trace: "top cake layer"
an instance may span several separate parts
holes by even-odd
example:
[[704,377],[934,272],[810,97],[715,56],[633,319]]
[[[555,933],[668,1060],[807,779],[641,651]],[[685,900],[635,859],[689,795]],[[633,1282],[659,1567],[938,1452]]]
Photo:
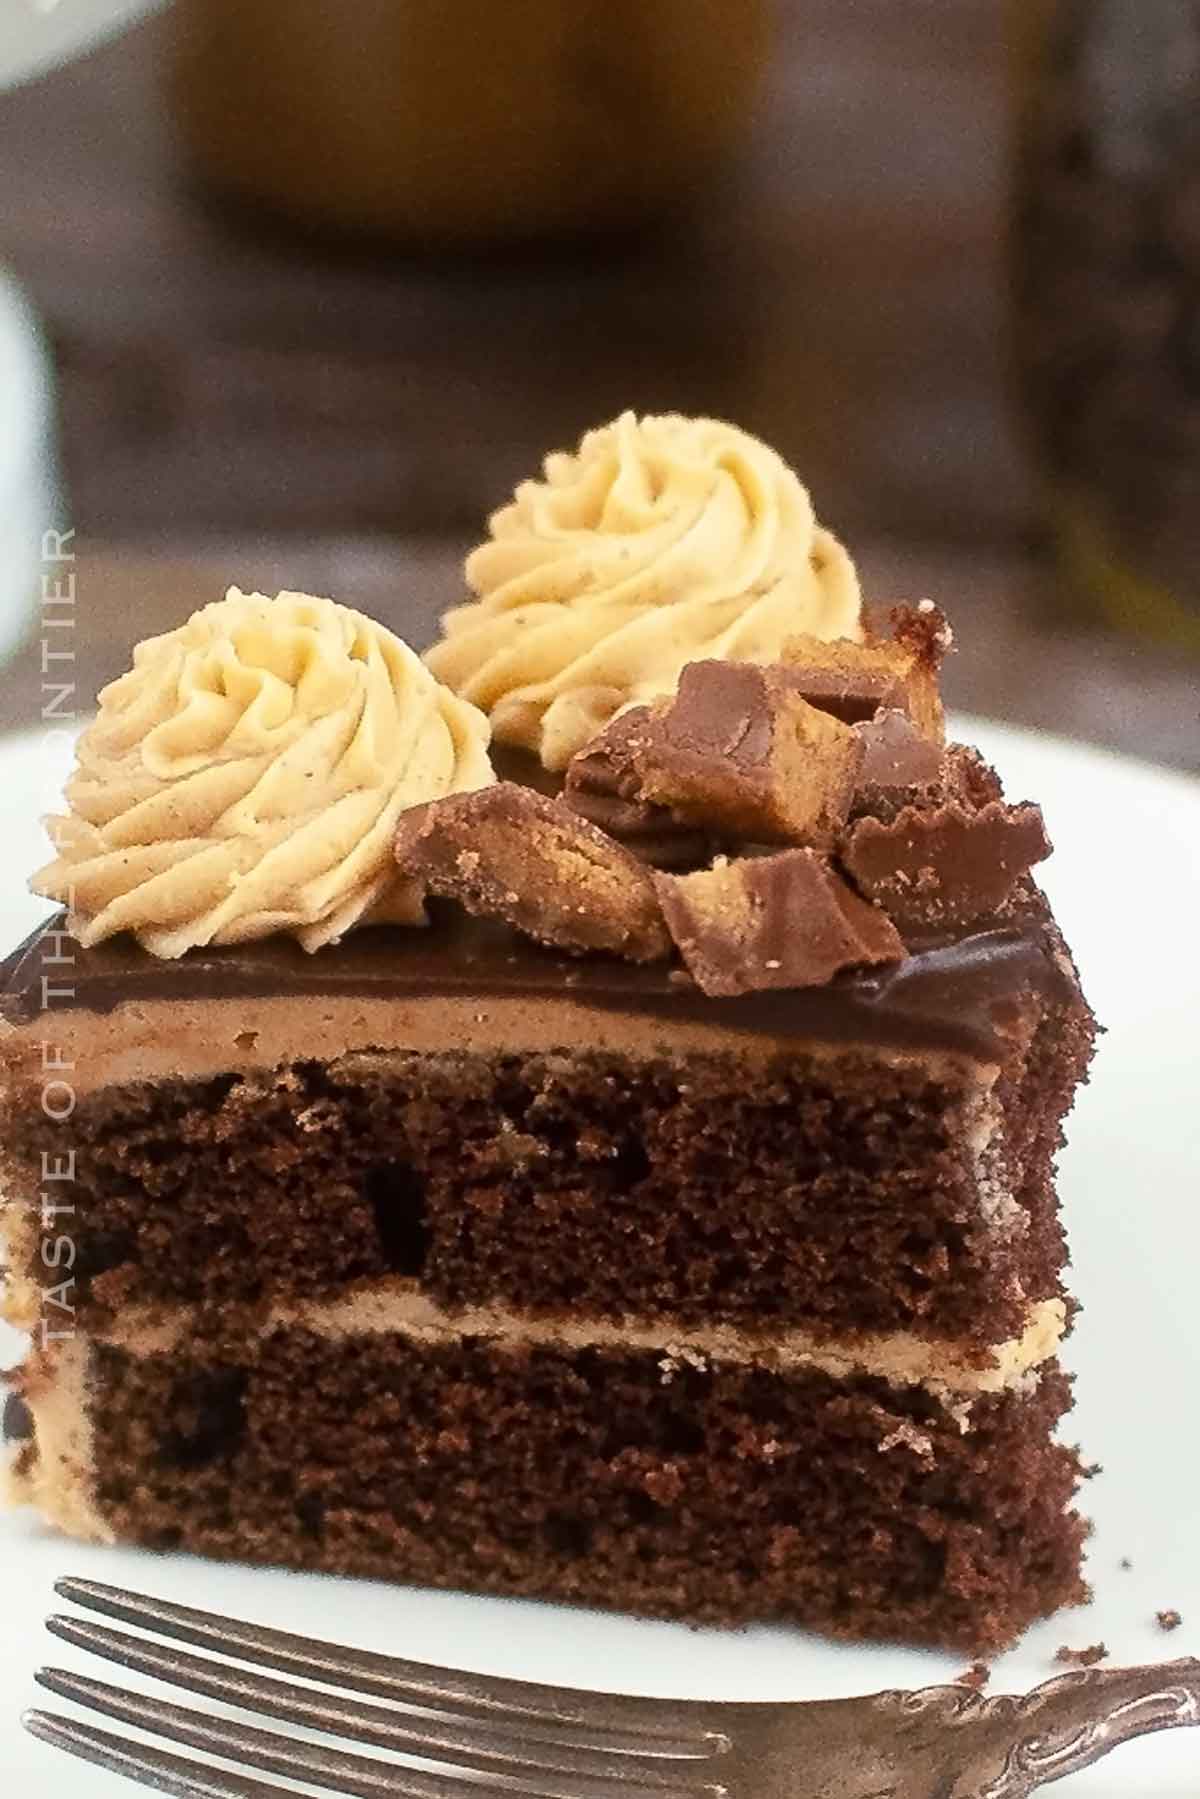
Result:
[[[35,1200],[46,1141],[46,1060],[72,1064],[77,1316],[103,1326],[137,1302],[259,1304],[268,1294],[334,1295],[346,1284],[403,1275],[441,1307],[502,1305],[525,1312],[669,1318],[692,1328],[725,1320],[761,1331],[918,1332],[968,1345],[956,1359],[1023,1336],[1035,1307],[1058,1298],[1062,1252],[1049,1177],[1059,1118],[1087,1052],[1086,1018],[1050,920],[1032,894],[1021,911],[991,928],[917,946],[896,969],[840,977],[820,987],[709,999],[676,970],[542,951],[506,927],[439,910],[430,931],[369,930],[313,958],[282,939],[165,962],[121,939],[86,951],[43,929],[7,965],[5,1187],[19,1199],[10,1233],[14,1266],[26,1270],[31,1314],[41,1288]],[[44,1013],[45,980],[61,997]]]

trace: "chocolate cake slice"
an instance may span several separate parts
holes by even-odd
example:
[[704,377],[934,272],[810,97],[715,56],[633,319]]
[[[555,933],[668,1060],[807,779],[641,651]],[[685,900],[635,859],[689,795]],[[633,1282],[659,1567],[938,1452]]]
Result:
[[[31,1331],[9,1477],[13,1493],[77,1536],[713,1621],[782,1618],[835,1634],[994,1650],[1046,1612],[1081,1599],[1078,1457],[1053,1435],[1071,1395],[1056,1355],[1071,1318],[1053,1173],[1063,1119],[1090,1056],[1093,1026],[1066,947],[1028,870],[1048,849],[1035,808],[1009,805],[974,753],[942,742],[935,670],[947,633],[928,608],[826,647],[806,629],[746,666],[703,655],[574,747],[559,793],[483,775],[464,749],[487,725],[379,640],[293,596],[158,639],[85,740],[57,860],[38,883],[68,905],[3,964],[1,1150],[10,1271],[6,1314]],[[369,817],[386,816],[388,867],[306,829],[315,792],[337,805],[346,745],[380,778]],[[427,726],[384,757],[377,672],[387,666],[399,715],[419,700]],[[194,853],[161,854],[165,823],[187,809]],[[188,908],[191,855],[221,869]],[[525,699],[509,748],[533,756]],[[323,921],[353,913],[358,929],[325,942]],[[246,808],[285,757],[288,783]]]

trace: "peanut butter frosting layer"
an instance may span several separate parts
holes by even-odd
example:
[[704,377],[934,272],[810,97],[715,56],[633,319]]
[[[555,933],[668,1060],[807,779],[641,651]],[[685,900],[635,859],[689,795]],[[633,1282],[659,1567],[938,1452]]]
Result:
[[[421,1343],[439,1343],[475,1336],[510,1347],[556,1347],[572,1352],[588,1348],[658,1352],[669,1363],[731,1362],[756,1365],[785,1373],[813,1369],[839,1378],[861,1375],[968,1397],[1016,1388],[1056,1352],[1066,1332],[1066,1307],[1055,1297],[1030,1306],[1022,1334],[986,1350],[907,1332],[871,1333],[821,1338],[798,1328],[753,1333],[727,1324],[684,1329],[677,1322],[631,1317],[619,1321],[579,1314],[540,1315],[501,1305],[472,1306],[450,1312],[418,1290],[414,1282],[398,1279],[361,1286],[329,1301],[282,1302],[252,1317],[237,1337],[252,1339],[286,1329],[303,1329],[328,1340],[394,1333]],[[136,1355],[168,1354],[192,1340],[196,1315],[187,1307],[133,1307],[95,1338]]]
[[440,685],[409,646],[377,623],[330,600],[289,592],[272,599],[234,589],[172,631],[137,645],[131,669],[100,694],[98,717],[78,741],[78,765],[66,788],[67,813],[47,822],[58,856],[32,878],[33,890],[68,906],[75,935],[87,946],[127,930],[156,956],[174,958],[199,945],[243,942],[285,932],[313,951],[368,919],[418,924],[423,916],[420,887],[405,878],[392,853],[396,820],[409,807],[492,782],[486,719],[472,706]]
[[[838,975],[823,986],[707,997],[680,971],[661,963],[637,965],[608,956],[579,957],[542,949],[504,925],[438,907],[428,931],[371,928],[312,958],[285,939],[193,951],[177,962],[155,958],[126,936],[85,949],[71,940],[62,917],[49,921],[0,965],[0,1018],[11,1027],[6,1054],[15,1079],[27,1038],[31,1057],[47,1035],[79,1045],[75,1084],[86,1083],[90,1065],[105,1082],[138,1077],[119,1054],[195,1012],[196,1048],[211,1066],[233,1067],[226,1016],[239,1035],[264,1027],[273,1006],[287,1006],[288,1059],[338,1051],[312,1034],[334,1001],[350,1001],[341,1015],[342,1047],[454,1047],[588,1044],[599,1020],[607,1042],[635,1053],[655,1053],[655,1046],[689,1048],[696,1032],[708,1047],[821,1041],[924,1054],[940,1051],[996,1064],[1022,1044],[1040,1005],[1068,1000],[1075,991],[1073,972],[1039,895],[1026,911],[967,934],[912,939],[905,961],[890,967]],[[115,1026],[111,1053],[89,1054],[88,1044],[106,1018]]]
[[548,768],[560,769],[621,707],[672,692],[685,664],[703,658],[771,662],[797,633],[825,639],[860,636],[861,595],[852,560],[837,539],[817,523],[807,490],[774,450],[733,425],[710,419],[626,414],[585,436],[575,452],[548,455],[542,480],[527,480],[490,522],[490,538],[469,556],[465,576],[477,599],[444,616],[444,638],[425,657],[437,677],[489,713],[497,741],[534,751]]
[[[572,1355],[586,1349],[656,1355],[664,1384],[685,1367],[700,1370],[729,1363],[754,1365],[783,1375],[826,1374],[836,1379],[877,1378],[895,1387],[920,1386],[938,1400],[963,1433],[970,1431],[972,1404],[988,1394],[1035,1392],[1041,1369],[1054,1358],[1066,1328],[1065,1307],[1057,1298],[1032,1306],[1021,1335],[996,1346],[982,1366],[965,1360],[955,1344],[899,1333],[819,1341],[798,1330],[763,1337],[722,1326],[695,1331],[637,1318],[618,1323],[579,1317],[537,1318],[499,1306],[447,1312],[418,1293],[410,1282],[396,1281],[363,1288],[331,1302],[279,1306],[256,1318],[244,1344],[287,1330],[304,1330],[328,1342],[387,1334],[430,1348],[470,1337],[483,1339],[502,1353],[542,1347]],[[137,1358],[169,1357],[191,1341],[195,1320],[191,1310],[130,1310],[112,1331],[93,1339],[78,1336],[34,1357],[22,1373],[21,1387],[30,1435],[0,1474],[0,1504],[31,1505],[70,1536],[103,1544],[115,1539],[97,1496],[90,1415],[92,1343],[103,1342]],[[882,1454],[902,1439],[881,1442]]]

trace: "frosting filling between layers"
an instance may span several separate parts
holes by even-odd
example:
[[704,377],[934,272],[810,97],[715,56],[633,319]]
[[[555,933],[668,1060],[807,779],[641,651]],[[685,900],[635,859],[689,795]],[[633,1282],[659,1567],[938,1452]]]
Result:
[[[1067,1327],[1063,1300],[1053,1297],[1030,1306],[1022,1335],[991,1347],[990,1360],[979,1366],[977,1349],[969,1360],[954,1341],[925,1338],[909,1331],[820,1338],[798,1327],[759,1334],[722,1323],[689,1328],[667,1319],[610,1319],[580,1315],[537,1315],[498,1303],[449,1311],[420,1291],[415,1282],[399,1278],[363,1285],[332,1300],[277,1302],[243,1335],[252,1340],[282,1329],[300,1328],[327,1339],[395,1333],[425,1344],[479,1336],[511,1349],[532,1346],[660,1351],[666,1361],[751,1363],[780,1372],[814,1369],[837,1377],[856,1374],[968,1397],[1019,1387],[1034,1369],[1055,1354]],[[139,1356],[170,1353],[193,1334],[194,1314],[189,1307],[130,1307],[116,1323],[96,1333],[97,1339]]]
[[[666,1321],[540,1318],[496,1305],[448,1313],[419,1293],[411,1282],[377,1283],[333,1301],[274,1306],[248,1335],[250,1341],[294,1328],[334,1342],[354,1337],[395,1334],[419,1345],[437,1346],[466,1337],[484,1338],[499,1351],[545,1348],[574,1353],[589,1349],[657,1354],[664,1384],[684,1367],[700,1370],[723,1363],[752,1364],[779,1375],[821,1373],[840,1380],[866,1375],[896,1386],[920,1386],[938,1399],[963,1432],[969,1431],[971,1402],[985,1394],[1032,1392],[1041,1367],[1054,1356],[1067,1327],[1064,1303],[1056,1298],[1031,1306],[1022,1336],[995,1346],[990,1366],[974,1367],[960,1358],[955,1344],[901,1333],[819,1341],[796,1329],[765,1338],[724,1326],[687,1330]],[[19,1449],[0,1492],[9,1502],[30,1504],[73,1537],[110,1542],[114,1534],[97,1503],[89,1403],[90,1347],[82,1334],[33,1359],[27,1369],[23,1396],[33,1421],[34,1438]],[[130,1310],[119,1324],[95,1339],[139,1358],[168,1356],[191,1342],[195,1314],[188,1308]]]

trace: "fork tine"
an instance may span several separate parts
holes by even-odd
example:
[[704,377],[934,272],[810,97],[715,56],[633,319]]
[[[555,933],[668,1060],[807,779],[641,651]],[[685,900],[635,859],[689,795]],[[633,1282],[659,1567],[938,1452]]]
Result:
[[344,1737],[373,1747],[488,1772],[535,1770],[639,1785],[645,1789],[677,1791],[694,1770],[702,1776],[706,1762],[666,1760],[662,1754],[618,1753],[567,1744],[539,1743],[489,1720],[450,1721],[434,1716],[418,1722],[419,1716],[282,1682],[128,1634],[92,1620],[53,1615],[46,1623],[50,1632],[63,1641],[132,1670],[225,1705],[239,1707],[298,1727]]
[[69,1602],[124,1622],[207,1650],[297,1676],[431,1711],[470,1717],[504,1718],[519,1724],[523,1733],[543,1728],[551,1739],[600,1748],[703,1757],[727,1749],[729,1740],[708,1725],[724,1708],[697,1702],[634,1698],[459,1671],[339,1646],[230,1619],[82,1579],[63,1578],[54,1590]]
[[32,1709],[23,1714],[22,1724],[37,1739],[108,1771],[118,1773],[176,1799],[298,1799],[293,1792],[250,1778],[189,1762],[160,1750],[126,1742],[85,1723]]
[[[480,1799],[480,1782],[452,1774],[428,1772],[295,1740],[281,1734],[205,1715],[173,1703],[123,1691],[86,1677],[55,1669],[42,1669],[35,1675],[39,1684],[59,1697],[93,1709],[118,1722],[217,1757],[288,1779],[321,1786],[349,1799]],[[621,1787],[607,1782],[592,1794],[559,1781],[527,1783],[519,1777],[482,1785],[482,1791],[501,1789],[515,1799],[619,1799]]]

